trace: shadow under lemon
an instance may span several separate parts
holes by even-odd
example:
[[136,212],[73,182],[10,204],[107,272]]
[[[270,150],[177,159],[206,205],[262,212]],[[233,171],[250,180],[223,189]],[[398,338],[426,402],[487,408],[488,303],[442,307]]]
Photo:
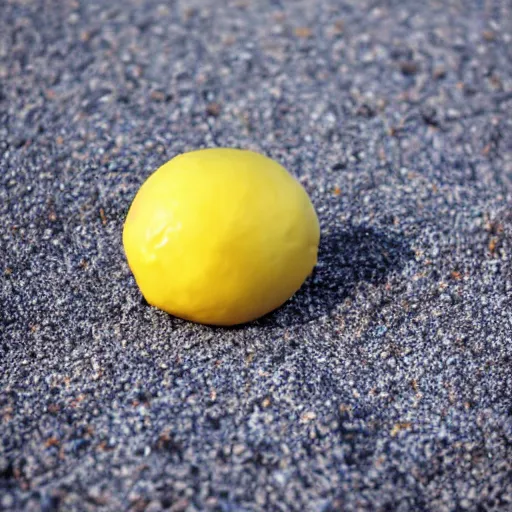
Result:
[[319,250],[318,263],[314,270],[298,292],[281,307],[251,324],[264,327],[301,325],[328,314],[349,296],[361,281],[377,285],[386,281],[388,274],[401,270],[413,254],[403,237],[394,233],[390,233],[363,226],[347,226],[341,229],[322,235]]

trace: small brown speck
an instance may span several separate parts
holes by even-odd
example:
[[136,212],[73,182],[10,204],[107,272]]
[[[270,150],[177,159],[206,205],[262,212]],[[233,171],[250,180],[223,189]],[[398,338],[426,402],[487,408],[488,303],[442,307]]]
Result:
[[51,211],[48,216],[49,220],[52,222],[56,221],[57,217],[55,212],[53,211]]
[[426,277],[427,274],[426,271],[421,271],[423,272],[419,272],[413,275],[412,278],[413,281],[417,281]]
[[375,462],[375,467],[379,468],[383,466],[383,465],[386,461],[386,456],[384,455],[382,455],[378,457]]
[[309,412],[305,412],[301,417],[301,422],[306,423],[307,423],[313,420],[317,417],[316,413],[312,411],[307,411]]
[[339,406],[339,412],[343,414],[347,413],[351,413],[352,409],[352,407],[351,405],[341,404]]
[[295,35],[300,38],[306,39],[312,37],[313,33],[311,29],[307,27],[296,27],[294,31]]
[[189,20],[197,14],[197,9],[192,7],[188,7],[183,11],[185,21],[187,21]]
[[83,161],[87,158],[86,157],[84,154],[77,151],[73,151],[72,154],[72,158],[79,161]]
[[100,208],[99,212],[100,216],[103,225],[104,227],[107,223],[107,219],[103,208]]
[[492,143],[488,143],[482,150],[482,155],[487,156],[490,152],[492,148]]
[[51,437],[45,441],[45,447],[49,448],[47,447],[57,446],[60,444],[59,440],[55,437]]
[[419,64],[414,61],[402,61],[399,66],[402,73],[403,74],[408,76],[416,74],[419,70]]
[[460,280],[462,278],[462,274],[458,271],[452,271],[451,273],[451,277],[455,280]]
[[402,431],[411,429],[412,425],[410,422],[397,422],[393,427],[390,432],[391,437],[395,437]]
[[47,409],[48,409],[48,412],[52,414],[56,414],[59,412],[60,408],[58,404],[50,404]]
[[56,143],[57,145],[61,145],[65,142],[64,141],[63,137],[59,135],[59,136],[56,137]]
[[411,381],[411,385],[412,389],[416,392],[418,391],[419,387],[417,379],[412,379]]
[[214,102],[210,103],[206,106],[206,111],[207,115],[214,117],[218,117],[220,115],[221,111],[221,107],[219,103]]
[[232,35],[228,35],[224,37],[223,40],[224,45],[229,46],[233,45],[236,41],[236,38]]
[[12,269],[8,267],[4,270],[4,275],[9,276],[12,274]]
[[97,447],[97,450],[100,451],[104,452],[107,451],[109,451],[113,448],[110,448],[107,442],[108,441],[101,441]]
[[215,389],[212,388],[210,392],[210,399],[211,401],[215,401],[217,397],[217,393]]
[[388,131],[388,134],[392,137],[398,137],[401,132],[403,132],[404,126],[404,122],[403,120],[398,124],[400,125],[390,127]]
[[334,195],[339,196],[341,194],[341,190],[338,186],[336,188],[335,186],[334,192],[333,190]]
[[334,24],[334,33],[338,35],[342,33],[344,28],[344,24],[343,20],[336,20]]
[[492,86],[496,89],[501,89],[503,88],[503,84],[501,80],[498,75],[494,74],[492,74],[489,78],[489,80]]
[[88,268],[88,264],[87,260],[83,259],[82,259],[79,264],[79,267],[84,270]]
[[494,41],[496,38],[496,33],[491,30],[485,30],[482,34],[482,36],[485,41],[490,42]]
[[150,95],[150,98],[154,101],[161,102],[165,100],[165,94],[161,91],[152,91]]
[[12,420],[13,407],[11,406],[6,406],[8,407],[4,407],[2,411],[2,420],[5,424],[6,423]]
[[262,402],[262,407],[267,408],[271,405],[271,399],[268,397],[266,397]]
[[490,239],[488,247],[491,254],[494,255],[496,251],[497,245],[497,239],[494,237]]
[[71,400],[70,405],[71,407],[76,408],[81,401],[85,400],[85,395],[81,394],[79,396],[74,399]]
[[87,42],[90,40],[91,36],[91,32],[86,30],[83,30],[80,34],[80,40],[83,42]]
[[487,218],[485,226],[485,230],[494,235],[501,234],[504,230],[503,224],[497,221],[492,221],[488,218]]

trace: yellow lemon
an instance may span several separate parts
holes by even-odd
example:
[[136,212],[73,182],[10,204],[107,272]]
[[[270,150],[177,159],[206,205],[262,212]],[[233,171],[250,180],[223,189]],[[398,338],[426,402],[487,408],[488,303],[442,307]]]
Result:
[[150,304],[176,316],[200,323],[216,325],[233,325],[251,321],[279,307],[299,289],[316,264],[319,239],[319,223],[312,204],[305,190],[280,164],[260,154],[244,150],[220,148],[194,151],[174,157],[149,177],[139,190],[128,212],[123,233],[123,242],[129,266],[143,295]]

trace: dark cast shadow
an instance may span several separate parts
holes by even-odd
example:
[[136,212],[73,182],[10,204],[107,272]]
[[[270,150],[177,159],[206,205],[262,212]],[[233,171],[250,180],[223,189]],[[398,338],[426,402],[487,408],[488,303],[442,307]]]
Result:
[[359,282],[367,282],[375,285],[384,283],[390,273],[400,271],[408,260],[412,258],[413,252],[402,236],[363,226],[347,226],[346,228],[331,232],[321,237],[318,262],[312,274],[297,293],[281,307],[253,323],[262,327],[290,326],[303,324],[328,314],[353,293]]

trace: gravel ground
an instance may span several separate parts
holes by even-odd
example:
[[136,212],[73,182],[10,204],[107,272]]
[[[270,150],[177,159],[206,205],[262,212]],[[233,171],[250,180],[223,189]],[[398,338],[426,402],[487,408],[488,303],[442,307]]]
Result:
[[[512,78],[512,3],[508,0],[412,1],[337,0],[319,1],[154,1],[0,0],[0,441],[0,508],[7,510],[200,511],[408,511],[512,510]],[[322,223],[321,260],[313,276],[296,297],[278,311],[251,325],[226,330],[190,324],[145,305],[127,266],[121,244],[122,221],[139,186],[154,169],[177,153],[212,145],[255,149],[278,160],[300,179],[312,196]]]

